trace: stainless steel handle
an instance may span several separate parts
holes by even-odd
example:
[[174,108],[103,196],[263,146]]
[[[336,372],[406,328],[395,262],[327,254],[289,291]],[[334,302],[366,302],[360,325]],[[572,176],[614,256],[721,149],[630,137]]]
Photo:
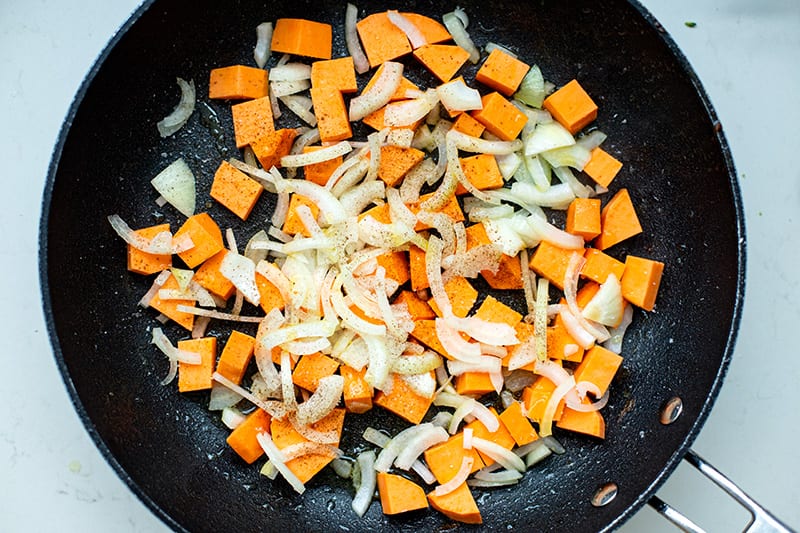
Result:
[[[729,479],[705,460],[693,451],[689,449],[684,459],[712,481],[750,512],[752,518],[744,530],[744,533],[795,533],[791,529],[760,505]],[[705,533],[703,529],[655,495],[648,502],[656,511],[683,531],[691,533]]]

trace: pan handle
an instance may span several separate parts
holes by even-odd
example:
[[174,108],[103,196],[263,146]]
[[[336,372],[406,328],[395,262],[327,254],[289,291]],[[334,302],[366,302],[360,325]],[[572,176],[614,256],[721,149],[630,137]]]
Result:
[[[727,477],[692,450],[689,450],[684,457],[686,461],[715,483],[750,512],[752,518],[746,527],[743,533],[793,533],[791,529],[750,497]],[[655,495],[648,502],[656,511],[683,531],[691,533],[706,533],[703,529]]]

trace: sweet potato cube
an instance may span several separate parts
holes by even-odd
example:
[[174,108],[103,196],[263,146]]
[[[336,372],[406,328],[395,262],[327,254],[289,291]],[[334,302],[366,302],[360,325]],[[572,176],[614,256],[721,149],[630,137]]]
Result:
[[265,170],[270,170],[273,166],[281,168],[280,159],[290,153],[292,145],[297,135],[296,129],[285,128],[270,132],[259,138],[251,141],[250,145],[255,155]]
[[416,292],[417,291],[425,289],[429,287],[429,283],[426,270],[426,256],[425,251],[412,244],[409,247],[409,266],[412,290]]
[[317,61],[313,62],[311,66],[311,84],[312,88],[326,88],[344,93],[353,93],[358,91],[355,70],[352,56],[347,56],[342,58]]
[[[541,423],[545,408],[548,401],[555,389],[555,385],[548,379],[544,377],[540,377],[532,384],[524,389],[522,398],[524,407],[528,418],[537,423]],[[565,405],[563,399],[559,404],[553,418],[556,421],[560,419],[563,413]]]
[[260,296],[260,305],[265,313],[269,313],[272,309],[278,308],[277,309],[283,310],[285,306],[285,302],[282,295],[277,287],[261,274],[257,272],[256,275],[256,283]]
[[450,40],[452,37],[444,26],[437,21],[429,17],[415,13],[410,13],[406,12],[401,14],[410,21],[423,35],[427,43],[438,43]]
[[[535,334],[534,325],[521,321],[514,326],[515,328],[516,335],[520,343],[509,347],[507,355],[503,357],[501,365],[507,368],[511,359],[519,350],[527,350],[530,348],[525,345],[527,340]],[[533,371],[535,367],[535,361],[521,367],[524,370]]]
[[272,52],[289,54],[320,59],[330,59],[332,51],[332,28],[330,24],[301,19],[282,18],[277,20],[272,35],[271,48]]
[[584,357],[581,363],[575,370],[574,375],[576,382],[588,381],[597,385],[600,390],[600,395],[604,395],[622,362],[623,358],[617,354],[598,345],[595,345],[585,353]]
[[463,448],[463,432],[458,432],[446,441],[438,444],[430,448],[424,452],[425,461],[436,479],[440,484],[445,483],[454,477],[460,468],[464,457],[473,457],[473,463],[471,473],[483,468],[484,464],[478,452],[474,447],[469,450]]
[[604,283],[609,275],[613,274],[618,280],[622,279],[625,268],[625,264],[599,250],[592,248],[587,248],[584,254],[586,262],[581,270],[581,275],[598,283]]
[[628,255],[625,262],[625,269],[621,281],[623,297],[629,302],[648,311],[653,310],[660,284],[664,263],[639,257]]
[[432,398],[427,398],[419,395],[398,375],[392,374],[393,383],[390,394],[379,390],[374,397],[373,403],[399,416],[412,424],[419,424],[424,417],[432,403]]
[[248,145],[253,141],[271,132],[275,131],[274,124],[273,112],[269,96],[255,99],[236,104],[231,107],[235,138],[237,148],[242,148]]
[[321,379],[334,374],[339,367],[339,363],[335,360],[321,353],[315,353],[308,355],[302,356],[297,363],[292,374],[292,379],[294,384],[308,391],[315,392]]
[[378,177],[384,181],[388,187],[393,187],[401,181],[405,175],[425,157],[425,153],[414,148],[408,148],[390,145],[385,145],[380,148],[381,153],[378,173]]
[[454,359],[442,346],[435,329],[435,319],[420,319],[415,321],[414,329],[411,333],[411,336],[432,350],[438,353],[444,357],[450,360]]
[[429,502],[433,508],[439,511],[452,520],[470,524],[482,524],[482,519],[480,512],[469,488],[465,481],[457,489],[443,496],[437,496],[434,490],[428,494]]
[[352,131],[342,93],[338,91],[334,91],[327,87],[317,88],[312,87],[310,91],[315,115],[318,121],[317,125],[320,135],[321,142],[329,142],[340,141],[352,137]]
[[360,414],[370,410],[372,406],[373,389],[366,381],[364,377],[366,372],[366,368],[358,371],[346,365],[341,365],[339,371],[344,380],[343,393],[343,398],[347,411]]
[[[487,190],[499,188],[503,186],[504,182],[494,155],[488,154],[480,154],[460,159],[463,171],[468,181],[475,187],[480,190]],[[456,195],[465,195],[468,191],[459,183],[456,189]]]
[[489,295],[483,301],[475,313],[475,316],[483,320],[499,323],[504,323],[514,328],[522,319],[522,314]]
[[427,44],[415,50],[413,54],[427,69],[443,82],[448,82],[469,58],[469,52],[457,45]]
[[217,366],[217,372],[237,384],[239,384],[244,376],[245,372],[254,352],[255,342],[255,338],[235,330],[234,329],[229,337],[221,354]]
[[[325,186],[332,173],[343,163],[343,155],[338,157],[325,161],[305,166],[304,171],[305,179],[321,186]],[[321,146],[308,146],[303,149],[304,154],[324,148]]]
[[[520,262],[518,258],[502,254],[500,258],[498,270],[494,273],[490,270],[485,270],[481,271],[481,275],[493,289],[522,289],[522,271]],[[467,238],[467,250],[475,246],[492,244],[485,230],[485,227],[481,222],[468,227],[466,230]]]
[[627,189],[620,189],[601,211],[601,234],[594,240],[594,247],[600,250],[604,250],[642,232],[642,228]]
[[268,96],[268,74],[266,70],[242,65],[234,65],[229,67],[219,68],[211,70],[209,84],[209,99],[228,99],[233,100],[256,99]]
[[[153,254],[141,251],[127,244],[127,269],[132,272],[145,275],[157,273],[172,266],[172,254]],[[169,224],[162,224],[136,230],[136,233],[147,239],[152,239],[159,233],[170,230]]]
[[264,452],[257,439],[258,434],[270,431],[271,416],[261,409],[256,409],[236,428],[232,431],[226,440],[228,444],[243,460],[249,464],[254,462],[264,454]]
[[231,165],[226,161],[222,161],[215,174],[210,192],[210,196],[227,208],[243,220],[247,219],[263,191],[263,187],[259,183]]
[[556,424],[559,428],[584,434],[602,439],[605,437],[605,422],[602,414],[598,411],[583,412],[574,410],[566,406],[563,414]]
[[483,109],[472,112],[472,116],[479,122],[486,127],[488,131],[503,140],[508,141],[514,140],[520,133],[527,122],[527,116],[507,100],[499,92],[492,92],[482,97]]
[[235,287],[232,282],[222,275],[220,271],[220,267],[221,263],[228,251],[222,250],[204,262],[194,274],[193,279],[200,285],[213,294],[225,300],[231,297],[235,291]]
[[[195,302],[190,300],[181,300],[177,299],[163,300],[162,301],[156,293],[149,303],[149,306],[155,309],[189,331],[193,330],[194,318],[195,315],[181,311],[176,308],[180,305],[194,307]],[[170,275],[162,286],[163,289],[170,289],[175,290],[179,289],[178,283],[174,276]]]
[[376,258],[378,265],[385,269],[386,278],[396,281],[400,286],[410,279],[409,263],[408,254],[404,251],[397,251],[395,252],[388,252]]
[[192,365],[180,363],[178,369],[178,387],[180,392],[185,392],[210,389],[212,386],[212,378],[216,356],[216,337],[205,337],[196,339],[182,340],[178,342],[178,349],[199,353],[201,357],[201,363],[197,365]]
[[415,321],[426,319],[433,319],[436,315],[427,302],[421,299],[412,291],[405,290],[400,292],[396,299],[394,300],[394,304],[406,304],[409,312]]
[[482,372],[476,372],[468,371],[456,376],[454,385],[457,393],[463,395],[477,398],[496,390],[488,373]]
[[[309,454],[289,460],[286,465],[304,484],[334,459],[333,455]],[[292,445],[309,441],[294,429],[287,417],[283,419],[272,419],[270,429],[271,436],[276,446],[281,450]],[[322,432],[336,431],[340,439],[345,417],[345,409],[337,408],[321,420],[311,425],[312,429]],[[332,444],[338,447],[338,441]]]
[[453,129],[474,137],[480,137],[485,129],[485,127],[468,113],[460,113],[453,124]]
[[563,360],[573,362],[580,362],[584,355],[584,350],[569,333],[560,315],[557,315],[554,320],[553,325],[547,328],[547,357],[550,359]]
[[570,204],[567,210],[566,226],[565,228],[568,233],[581,236],[586,241],[590,241],[599,235],[601,231],[601,217],[600,200],[596,198],[575,198]]
[[502,423],[511,435],[518,446],[522,446],[538,439],[538,435],[526,416],[522,411],[522,403],[515,401],[501,413],[499,417]]
[[410,480],[398,475],[381,472],[377,472],[377,484],[382,510],[385,515],[392,515],[422,509],[428,509],[428,504],[424,490],[420,486]]
[[607,188],[611,182],[622,168],[622,163],[599,147],[595,147],[591,152],[591,158],[582,170],[593,179],[598,184]]
[[573,253],[582,253],[582,250],[577,251],[560,248],[546,241],[542,241],[538,246],[531,259],[529,266],[533,270],[539,275],[547,279],[563,291],[566,272],[571,257]]
[[302,220],[297,213],[297,210],[301,205],[309,208],[313,217],[316,219],[319,215],[319,207],[309,199],[301,195],[296,194],[292,194],[290,200],[286,218],[282,230],[289,235],[294,235],[299,233],[307,237],[312,236],[306,228]]
[[[501,421],[498,428],[495,432],[490,432],[480,420],[476,419],[464,427],[473,429],[473,436],[479,438],[493,442],[509,450],[513,448],[516,441]],[[492,465],[495,461],[486,454],[479,452],[486,466]],[[499,420],[499,416],[494,408],[489,408],[493,415]]]
[[[450,279],[444,285],[445,291],[451,301],[453,314],[458,317],[466,317],[472,308],[478,297],[478,292],[465,277],[458,276]],[[442,316],[441,312],[432,298],[428,303],[438,316]]]
[[527,64],[496,48],[489,55],[475,76],[476,80],[501,93],[507,96],[511,96],[517,89],[530,68]]
[[577,80],[572,80],[549,96],[543,101],[543,106],[553,117],[558,122],[574,135],[597,118],[598,107],[581,86]]
[[389,20],[386,12],[378,12],[359,20],[356,25],[359,36],[370,65],[373,68],[387,61],[395,59],[411,52],[412,48],[405,34]]
[[[437,211],[446,214],[454,222],[462,222],[466,219],[455,195],[453,195],[442,208]],[[408,205],[409,209],[416,214],[419,212],[419,206],[435,194],[433,193],[421,195],[419,201]],[[414,228],[417,232],[432,228],[433,227],[421,222],[418,222]]]
[[221,231],[218,226],[207,213],[200,213],[188,218],[174,236],[177,238],[187,234],[195,245],[191,248],[178,254],[178,255],[189,268],[194,268],[223,249],[224,247]]

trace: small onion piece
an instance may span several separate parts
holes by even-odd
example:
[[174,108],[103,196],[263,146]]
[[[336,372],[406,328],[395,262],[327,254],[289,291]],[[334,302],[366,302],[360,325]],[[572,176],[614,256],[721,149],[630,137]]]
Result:
[[153,178],[151,184],[163,198],[185,216],[189,217],[194,214],[196,205],[196,182],[195,177],[188,165],[183,158],[178,158]]
[[520,472],[524,472],[526,467],[522,459],[513,452],[491,441],[477,437],[473,437],[473,447],[493,459],[505,468],[511,470],[516,470]]
[[625,333],[632,320],[633,312],[633,308],[631,304],[626,304],[623,311],[622,319],[619,325],[609,330],[610,338],[603,343],[603,347],[615,353],[620,354],[622,350],[622,345]]
[[269,74],[269,82],[292,82],[296,81],[307,80],[311,78],[311,66],[301,63],[288,63],[271,68]]
[[237,290],[241,291],[247,301],[254,305],[259,305],[261,296],[256,281],[256,265],[249,258],[234,252],[227,252],[221,263],[219,268],[220,274],[233,283]]
[[162,138],[168,137],[182,128],[189,119],[195,109],[196,97],[195,86],[193,80],[187,82],[180,78],[176,79],[181,91],[181,97],[179,103],[169,115],[157,123],[157,128]]
[[489,140],[471,136],[454,129],[450,129],[447,133],[448,140],[455,143],[456,147],[460,150],[476,153],[499,155],[503,155],[513,153],[519,151],[522,147],[522,141],[517,139],[512,141]]
[[352,501],[352,508],[359,517],[363,517],[369,507],[375,491],[376,483],[376,470],[375,465],[376,459],[374,451],[370,450],[358,454],[357,463],[361,473],[361,482]]
[[215,372],[211,377],[216,381],[236,392],[242,397],[268,413],[275,418],[282,418],[287,415],[282,403],[275,401],[263,401],[242,387],[238,385],[219,373]]
[[345,479],[349,479],[351,477],[353,469],[353,464],[348,460],[338,457],[331,462],[331,466],[336,474],[340,477]]
[[354,122],[360,120],[375,111],[386,105],[399,86],[402,79],[403,69],[403,64],[390,61],[383,62],[383,71],[373,86],[368,90],[364,92],[350,101],[349,114],[349,121]]
[[424,34],[406,17],[397,11],[395,10],[388,10],[387,12],[388,20],[405,34],[411,44],[412,48],[416,49],[428,43]]
[[394,461],[394,465],[398,468],[404,470],[410,469],[412,465],[423,452],[431,447],[446,441],[449,436],[447,431],[440,427],[434,426],[430,424],[423,424],[427,428],[418,434],[407,442]]
[[475,89],[469,87],[460,79],[442,84],[436,87],[436,92],[443,106],[451,113],[460,111],[479,110],[483,108],[480,93]]
[[580,326],[592,335],[597,341],[602,343],[607,340],[610,336],[606,328],[601,324],[594,323],[584,318],[578,305],[577,300],[577,289],[579,274],[586,261],[582,255],[576,252],[573,252],[568,263],[565,275],[564,284],[564,294],[569,310],[579,322]]
[[456,44],[465,50],[470,54],[469,59],[472,64],[476,64],[480,58],[480,53],[466,30],[466,27],[460,16],[454,13],[448,13],[443,16],[442,21],[446,28],[452,36]]
[[465,482],[469,476],[474,462],[474,457],[466,455],[461,459],[463,460],[459,469],[451,479],[445,483],[437,486],[434,491],[436,496],[439,497],[449,494],[455,490]]
[[256,435],[256,439],[274,466],[289,483],[295,491],[301,494],[305,491],[305,486],[295,474],[290,470],[286,464],[286,460],[283,454],[274,443],[269,433],[263,432]]
[[358,8],[354,5],[348,2],[345,13],[345,38],[348,51],[353,58],[354,66],[357,73],[362,74],[369,70],[369,63],[360,44],[356,26],[358,14]]
[[254,49],[254,60],[259,68],[264,68],[269,59],[271,51],[271,43],[273,30],[273,26],[271,22],[265,22],[258,25],[256,29],[257,40]]
[[199,353],[178,349],[172,344],[160,328],[157,327],[152,329],[152,343],[156,345],[169,359],[192,365],[197,365],[201,364],[201,357]]
[[349,153],[352,149],[351,145],[346,141],[342,141],[334,145],[327,146],[311,152],[289,155],[281,157],[281,167],[301,167],[328,161]]
[[299,422],[306,425],[314,423],[322,419],[330,413],[338,404],[342,395],[344,380],[342,376],[334,374],[320,379],[316,390],[309,399],[298,406],[297,411],[297,417]]
[[239,426],[247,417],[237,409],[233,407],[226,407],[222,409],[221,420],[225,426],[232,430]]
[[194,245],[188,235],[184,235],[182,239],[174,239],[171,234],[167,231],[160,232],[151,239],[144,238],[138,233],[130,228],[118,215],[114,214],[107,217],[108,220],[115,232],[132,247],[144,252],[154,254],[175,254],[191,249]]
[[302,120],[312,127],[317,126],[317,119],[313,112],[310,111],[312,106],[310,98],[304,96],[294,95],[286,95],[288,96],[278,97],[278,100],[282,102],[296,115]]

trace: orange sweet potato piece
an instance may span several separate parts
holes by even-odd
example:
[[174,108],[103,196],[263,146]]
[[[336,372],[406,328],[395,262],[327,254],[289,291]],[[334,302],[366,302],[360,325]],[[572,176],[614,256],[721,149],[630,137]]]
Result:
[[347,411],[360,414],[370,410],[372,406],[373,389],[364,378],[366,372],[366,368],[358,371],[346,365],[341,365],[339,369],[344,381],[343,392],[343,398]]
[[[466,219],[455,195],[453,195],[443,207],[438,211],[449,216],[453,222],[462,222]],[[423,203],[435,193],[421,194],[419,201],[408,205],[410,210],[416,214],[419,210],[419,205]],[[414,229],[418,232],[427,229],[431,229],[431,227],[421,222],[418,222]]]
[[264,452],[257,440],[257,434],[270,431],[271,416],[261,409],[257,409],[232,431],[226,440],[228,444],[243,460],[249,464],[254,462],[264,454]]
[[[541,423],[545,408],[548,401],[555,389],[555,385],[548,379],[544,377],[538,377],[534,383],[524,389],[522,398],[524,407],[528,418],[537,423]],[[565,405],[562,399],[557,408],[553,419],[557,421],[561,418]]]
[[574,135],[597,118],[598,107],[576,80],[572,80],[549,96],[543,101],[543,107],[563,126]]
[[230,164],[226,161],[222,161],[215,174],[210,192],[210,196],[227,208],[243,220],[246,220],[254,207],[264,188],[260,184]]
[[424,36],[427,43],[434,44],[450,40],[451,36],[447,30],[442,24],[435,20],[426,16],[415,13],[402,13],[402,15],[410,21],[420,32]]
[[517,89],[530,68],[527,64],[496,48],[489,55],[475,76],[476,80],[501,93],[507,96],[511,96]]
[[[490,269],[481,271],[481,275],[493,289],[522,289],[522,275],[520,262],[518,258],[502,254],[500,258],[498,269],[496,273],[492,273]],[[475,246],[487,244],[493,244],[486,233],[484,224],[478,223],[468,227],[466,230],[467,238],[467,250]]]
[[234,329],[229,337],[221,354],[217,366],[217,372],[235,383],[239,384],[243,377],[254,352],[255,342],[255,338],[235,330]]
[[[534,335],[535,330],[533,325],[523,321],[521,321],[514,326],[517,337],[521,344],[511,346],[506,356],[502,360],[502,366],[508,367],[511,358],[516,354],[518,350],[528,350],[529,348],[525,346],[525,342]],[[535,366],[535,361],[521,367],[524,370],[533,371]]]
[[205,261],[195,273],[192,279],[213,294],[225,300],[231,297],[235,291],[235,287],[232,282],[223,276],[219,270],[222,261],[227,253],[227,250],[222,250]]
[[458,432],[447,440],[430,448],[424,452],[425,461],[436,479],[440,484],[445,483],[454,477],[460,468],[464,457],[473,457],[473,462],[471,473],[483,468],[484,464],[478,452],[474,447],[469,450],[465,449],[463,445],[463,432]]
[[550,359],[564,360],[572,362],[580,362],[584,355],[584,349],[578,345],[574,338],[569,333],[560,315],[557,315],[552,326],[547,327],[547,357]]
[[590,241],[599,235],[601,231],[600,200],[596,198],[575,198],[570,204],[567,210],[566,226],[565,229],[568,233],[581,236],[585,241]]
[[529,265],[537,274],[547,279],[559,288],[563,290],[566,271],[571,257],[575,250],[569,250],[560,248],[546,241],[542,241],[538,246],[531,259]]
[[269,170],[274,166],[280,168],[281,166],[280,161],[282,157],[289,154],[293,143],[297,135],[296,129],[287,128],[271,131],[256,139],[251,141],[250,145],[256,157],[265,170]]
[[417,291],[428,288],[429,286],[426,269],[426,258],[425,251],[413,244],[409,246],[409,266],[412,290]]
[[617,260],[601,251],[594,248],[587,248],[584,254],[586,262],[581,270],[581,275],[598,283],[604,283],[609,275],[613,274],[618,280],[622,279],[625,268],[625,264]]
[[[177,310],[178,305],[182,305],[194,307],[195,302],[188,300],[161,300],[157,293],[150,301],[149,306],[155,309],[189,331],[193,330],[194,318],[195,315]],[[164,289],[171,289],[175,290],[179,289],[178,283],[174,276],[170,275],[162,287]]]
[[[460,159],[463,171],[468,181],[475,187],[480,190],[487,190],[499,188],[503,186],[504,182],[494,155],[488,154],[480,154]],[[456,195],[462,195],[468,192],[460,183],[456,189]]]
[[435,320],[431,319],[420,319],[415,321],[414,329],[410,335],[420,342],[441,355],[446,358],[451,360],[454,358],[444,349],[439,340],[435,328]]
[[256,274],[256,283],[260,296],[260,305],[266,314],[275,308],[283,310],[285,306],[285,302],[278,288],[258,272]]
[[[172,254],[153,254],[141,251],[127,244],[127,269],[132,272],[145,275],[157,273],[172,266]],[[147,239],[152,239],[159,233],[170,230],[169,224],[161,224],[136,230],[136,233]]]
[[628,255],[625,262],[625,268],[621,283],[623,297],[629,302],[649,312],[653,309],[660,284],[664,263],[639,257]]
[[526,416],[522,411],[522,403],[515,401],[499,415],[502,424],[509,432],[518,446],[522,446],[538,439],[538,435]]
[[310,91],[315,115],[318,121],[318,126],[321,142],[332,142],[347,139],[353,135],[343,97],[341,92],[332,90],[327,87],[316,88],[312,87]]
[[477,398],[484,395],[495,391],[495,388],[488,373],[468,371],[461,374],[455,377],[454,384],[457,393],[463,395]]
[[486,297],[475,313],[475,316],[484,320],[492,322],[503,323],[515,328],[522,318],[522,314],[491,296]]
[[598,411],[583,412],[574,410],[566,407],[560,419],[556,422],[556,426],[562,429],[573,431],[602,439],[605,437],[605,422],[602,414]]
[[488,131],[503,140],[508,141],[515,139],[519,134],[527,122],[527,116],[507,100],[499,92],[492,92],[482,97],[483,109],[473,112],[472,115],[476,120],[486,127]]
[[358,91],[353,60],[352,56],[346,56],[346,57],[313,62],[311,66],[311,84],[312,88],[326,88],[345,93],[353,93]]
[[237,148],[242,148],[248,145],[253,141],[275,130],[274,125],[273,112],[269,96],[263,97],[233,105],[231,109],[232,114],[235,138]]
[[300,19],[283,18],[277,20],[272,35],[271,48],[272,52],[283,53],[321,59],[330,59],[332,51],[332,28],[329,24]]
[[392,373],[393,384],[391,391],[388,395],[382,391],[378,391],[374,397],[373,402],[378,405],[387,410],[394,413],[404,419],[413,424],[419,424],[422,420],[427,412],[432,402],[432,398],[426,398],[417,394],[411,388],[402,378]]
[[[304,169],[304,175],[305,179],[322,186],[325,186],[332,173],[342,164],[343,156],[338,157],[325,161],[305,166]],[[324,148],[321,146],[308,146],[303,149],[304,154]]]
[[460,113],[453,124],[453,129],[474,137],[480,137],[485,129],[483,125],[467,113]]
[[601,233],[594,241],[594,247],[600,250],[604,250],[618,243],[642,232],[642,228],[627,189],[620,189],[601,211]]
[[[286,465],[304,484],[333,460],[333,456],[318,454],[310,454],[287,461]],[[291,445],[308,441],[293,428],[286,416],[284,419],[272,419],[270,431],[275,445],[281,450]],[[345,409],[337,408],[321,420],[311,425],[312,429],[321,432],[336,431],[340,439],[345,417]],[[338,447],[338,441],[332,445]]]
[[209,84],[209,99],[256,99],[268,96],[268,74],[266,70],[242,65],[234,65],[229,67],[219,68],[211,70]]
[[[466,317],[477,300],[478,292],[465,277],[458,276],[450,279],[444,285],[445,292],[451,301],[453,314],[458,317]],[[441,312],[433,299],[428,302],[432,309],[438,316],[442,316]]]
[[339,367],[339,363],[335,360],[321,353],[314,353],[300,358],[295,367],[292,376],[294,384],[308,391],[313,392],[317,389],[320,379],[334,374]]
[[216,358],[216,337],[205,337],[203,338],[184,340],[178,342],[178,349],[200,353],[201,361],[200,365],[192,365],[181,363],[178,368],[178,388],[180,392],[185,392],[210,389],[212,386],[212,376],[214,369],[214,365]]
[[377,257],[378,265],[384,268],[386,273],[386,278],[391,279],[402,285],[410,279],[409,263],[408,254],[404,251],[397,251],[395,252],[389,252]]
[[[471,428],[474,436],[482,439],[491,441],[509,450],[513,448],[515,444],[515,440],[503,423],[500,421],[499,428],[495,431],[491,433],[481,421],[476,419],[465,426],[465,428]],[[485,465],[488,466],[493,465],[495,461],[485,454],[481,452],[479,452]],[[499,419],[499,416],[494,408],[489,408],[493,415]]]
[[307,198],[301,195],[296,194],[292,194],[290,200],[286,218],[283,227],[283,231],[291,236],[299,233],[307,237],[311,236],[303,223],[301,218],[297,215],[297,209],[302,205],[308,206],[314,218],[317,218],[319,214],[319,207]]
[[461,522],[471,524],[482,524],[482,518],[479,510],[470,490],[465,482],[453,491],[443,496],[437,496],[434,490],[428,494],[428,499],[432,507],[441,512],[450,519]]
[[356,27],[367,58],[371,67],[375,67],[387,61],[395,59],[411,52],[412,48],[405,34],[389,20],[386,12],[372,14],[357,22]]
[[209,258],[216,254],[224,248],[221,231],[218,226],[207,213],[199,213],[188,218],[179,230],[175,234],[176,238],[188,234],[195,246],[178,254],[178,255],[189,268],[194,268]]
[[576,382],[584,381],[588,381],[593,383],[599,387],[601,396],[605,393],[622,362],[622,357],[598,345],[595,345],[585,353],[584,357],[581,363],[575,370],[574,375]]
[[390,145],[385,145],[380,148],[381,153],[378,171],[378,177],[384,181],[388,187],[393,187],[400,182],[411,169],[424,159],[425,153],[414,148],[408,148]]
[[623,164],[598,146],[591,151],[591,158],[582,170],[593,179],[597,183],[602,186],[607,188],[611,182],[622,168]]
[[448,82],[469,58],[469,52],[456,45],[426,44],[415,50],[413,54],[427,69],[443,82]]
[[405,290],[400,292],[396,299],[394,301],[395,304],[401,304],[405,303],[412,318],[416,321],[426,319],[433,319],[436,315],[427,302],[421,299],[412,291]]
[[424,490],[417,484],[401,476],[378,471],[377,476],[377,485],[383,513],[387,515],[393,515],[415,510],[424,509],[428,509],[428,504]]

